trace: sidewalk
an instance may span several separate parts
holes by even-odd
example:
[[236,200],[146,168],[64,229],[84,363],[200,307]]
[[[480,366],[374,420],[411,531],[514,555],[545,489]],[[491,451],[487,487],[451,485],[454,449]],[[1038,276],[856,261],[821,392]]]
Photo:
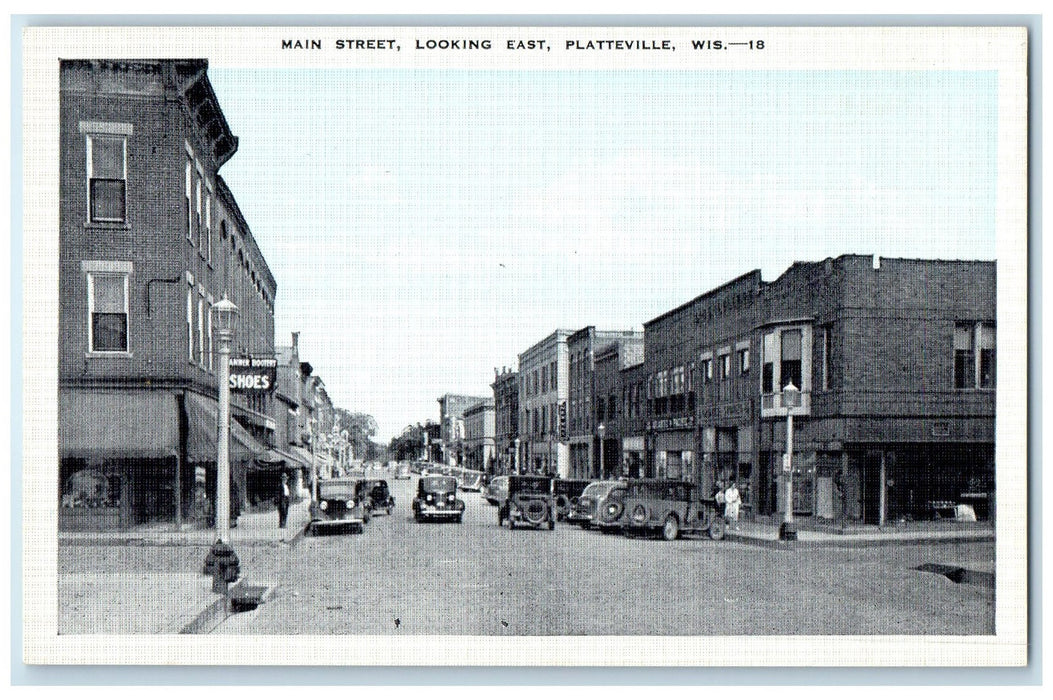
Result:
[[889,524],[881,528],[875,525],[849,525],[843,532],[836,525],[818,524],[806,520],[797,522],[797,541],[779,541],[780,523],[760,520],[738,522],[736,530],[729,526],[725,539],[764,546],[789,548],[825,546],[838,547],[860,547],[947,542],[967,542],[994,541],[995,533],[993,522],[961,523],[950,521]]
[[[153,525],[120,532],[65,532],[58,535],[60,550],[77,551],[81,546],[91,561],[84,570],[58,574],[59,634],[161,634],[204,633],[210,631],[231,613],[228,597],[212,592],[212,577],[201,573],[206,551],[215,541],[215,532],[212,528],[175,530],[170,526]],[[231,543],[241,560],[241,584],[262,587],[265,598],[278,582],[288,547],[302,535],[309,518],[309,499],[291,504],[286,529],[279,529],[277,511],[242,514],[231,532]],[[97,557],[94,547],[115,547],[116,554]]]

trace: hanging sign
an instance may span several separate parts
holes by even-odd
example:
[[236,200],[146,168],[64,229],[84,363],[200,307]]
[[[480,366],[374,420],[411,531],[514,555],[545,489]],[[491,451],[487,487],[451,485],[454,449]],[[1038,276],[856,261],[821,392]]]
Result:
[[230,391],[238,393],[269,393],[274,390],[276,382],[277,359],[273,358],[241,357],[231,357],[230,362],[229,383]]

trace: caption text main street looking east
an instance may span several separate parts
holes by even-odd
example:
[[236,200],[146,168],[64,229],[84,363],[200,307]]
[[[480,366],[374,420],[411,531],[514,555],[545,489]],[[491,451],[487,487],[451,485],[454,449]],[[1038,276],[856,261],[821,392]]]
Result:
[[[675,51],[676,47],[672,40],[664,39],[619,40],[613,39],[582,40],[572,39],[564,41],[564,50],[612,50],[637,51],[658,50]],[[442,39],[414,39],[414,50],[492,50],[496,45],[491,39]],[[332,45],[338,50],[388,50],[401,51],[402,44],[397,39],[382,38],[378,39],[336,39]],[[546,39],[509,39],[496,44],[507,50],[522,50],[551,51],[552,44]],[[306,50],[324,50],[324,45],[321,39],[282,39],[281,49]]]

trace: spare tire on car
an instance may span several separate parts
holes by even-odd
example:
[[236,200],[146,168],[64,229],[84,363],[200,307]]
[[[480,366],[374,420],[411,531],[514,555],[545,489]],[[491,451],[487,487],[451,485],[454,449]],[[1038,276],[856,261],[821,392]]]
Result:
[[548,505],[545,501],[536,499],[525,499],[517,500],[517,504],[522,512],[525,519],[532,524],[536,525],[545,521],[548,517],[549,512]]

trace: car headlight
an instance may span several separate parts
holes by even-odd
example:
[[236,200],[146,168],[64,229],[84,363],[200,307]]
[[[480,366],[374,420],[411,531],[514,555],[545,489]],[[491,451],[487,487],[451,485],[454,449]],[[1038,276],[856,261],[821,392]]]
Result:
[[453,502],[455,499],[455,497],[453,493],[451,493],[447,495],[447,501],[449,502]]
[[322,500],[319,504],[319,508],[324,511],[328,509],[328,505],[327,501]]

